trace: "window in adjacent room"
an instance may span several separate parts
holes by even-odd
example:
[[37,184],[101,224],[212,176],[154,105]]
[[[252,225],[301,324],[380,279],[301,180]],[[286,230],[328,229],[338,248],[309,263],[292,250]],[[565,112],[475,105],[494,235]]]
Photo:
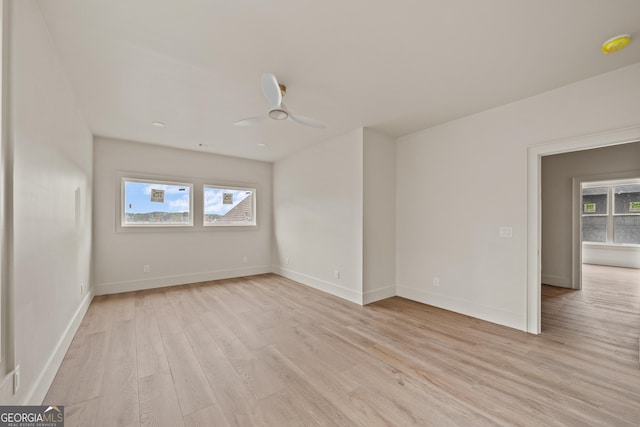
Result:
[[203,226],[256,226],[256,190],[252,188],[247,188],[227,187],[212,185],[204,185],[203,189],[204,193],[204,205]]
[[626,180],[583,184],[582,191],[582,241],[587,242],[613,244],[640,245],[640,180]]
[[612,189],[614,200],[614,212],[613,235],[615,244],[640,244],[640,183],[635,185],[622,185],[613,187]]
[[193,185],[189,183],[133,179],[129,178],[122,178],[122,202],[121,223],[122,227],[152,227],[175,226],[193,226],[193,203],[192,196]]
[[595,187],[593,188],[583,188],[582,193],[582,231],[583,241],[588,242],[594,242],[607,243],[608,198],[609,187]]

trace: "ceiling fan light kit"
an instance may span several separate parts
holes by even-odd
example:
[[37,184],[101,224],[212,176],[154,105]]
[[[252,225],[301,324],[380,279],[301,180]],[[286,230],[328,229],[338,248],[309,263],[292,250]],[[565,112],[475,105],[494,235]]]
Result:
[[241,120],[234,123],[237,126],[246,126],[256,124],[268,119],[277,120],[291,120],[303,125],[319,128],[327,128],[326,124],[317,120],[301,116],[292,115],[281,100],[286,93],[286,86],[278,82],[274,74],[270,73],[266,73],[262,75],[262,84],[263,94],[268,102],[270,107],[267,114]]
[[268,116],[272,119],[277,120],[284,120],[288,118],[289,116],[288,112],[282,109],[273,109],[268,112]]

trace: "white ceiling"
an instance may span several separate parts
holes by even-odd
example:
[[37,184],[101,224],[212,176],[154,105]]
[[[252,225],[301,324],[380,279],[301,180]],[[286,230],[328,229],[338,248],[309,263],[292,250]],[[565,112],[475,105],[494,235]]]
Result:
[[[361,126],[369,126],[391,136],[399,136],[540,93],[640,61],[640,1],[632,0],[137,0],[42,0],[38,2],[77,98],[78,105],[94,134],[274,162],[294,151]],[[273,72],[288,89],[285,100],[291,112],[328,122],[329,129],[308,128],[291,121],[268,121],[252,127],[235,127],[232,122],[267,112],[267,104],[261,92],[260,79],[263,72]],[[601,42],[620,33],[629,33],[639,39],[624,50],[608,56],[600,53]],[[152,127],[153,120],[167,123],[167,128]]]

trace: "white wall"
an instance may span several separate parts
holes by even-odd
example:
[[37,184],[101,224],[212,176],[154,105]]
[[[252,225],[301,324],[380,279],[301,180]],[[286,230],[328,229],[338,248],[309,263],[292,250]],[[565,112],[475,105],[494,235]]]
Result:
[[[397,251],[396,284],[398,295],[523,330],[527,329],[527,250],[526,246],[527,206],[527,147],[555,140],[640,125],[640,63],[524,100],[441,125],[399,139],[397,149]],[[501,238],[498,231],[501,226],[513,227],[513,238]],[[440,286],[433,286],[433,277],[440,277]]]
[[[13,314],[9,312],[12,308],[12,298],[10,283],[12,279],[11,270],[12,261],[9,256],[13,249],[11,241],[13,209],[13,155],[12,142],[9,137],[9,101],[8,97],[9,81],[8,77],[9,61],[8,55],[9,35],[9,20],[8,3],[3,1],[0,5],[1,25],[1,55],[0,60],[2,71],[0,93],[1,97],[0,148],[0,232],[1,236],[0,247],[0,390],[4,389],[3,379],[10,379],[5,375],[14,369],[13,350]],[[0,397],[4,392],[0,391]]]
[[[571,288],[572,280],[573,179],[591,176],[593,181],[601,177],[624,173],[640,171],[640,143],[635,143],[542,157],[542,252],[542,283]],[[613,251],[606,251],[601,247],[596,250],[583,253],[583,262],[593,263],[597,262],[597,258],[605,252],[610,256]],[[633,255],[634,250],[614,251],[624,257],[629,252]]]
[[[94,201],[94,263],[93,280],[98,294],[111,293],[265,273],[270,271],[270,241],[272,221],[271,193],[272,167],[270,163],[221,156],[203,152],[182,150],[146,144],[96,137],[94,148],[94,189],[97,196]],[[180,181],[196,181],[195,194],[203,183],[248,186],[257,190],[257,227],[208,228],[172,229],[117,230],[116,225],[120,219],[116,204],[120,196],[120,183],[119,176],[120,172],[163,177]],[[143,272],[143,265],[150,265],[150,273]]]
[[386,136],[365,128],[363,146],[364,151],[363,156],[364,179],[363,192],[363,300],[365,304],[395,295],[395,219],[396,215],[395,190],[395,140]]
[[[300,151],[275,163],[273,171],[274,209],[273,272],[357,303],[362,303],[363,251],[362,247],[363,215],[362,209],[363,183],[362,128]],[[335,270],[340,271],[340,278],[335,277]]]
[[[14,318],[12,358],[21,368],[21,387],[17,395],[12,395],[12,375],[6,376],[0,387],[0,403],[40,404],[90,300],[90,294],[86,292],[90,276],[92,175],[92,138],[84,121],[77,112],[73,95],[38,8],[32,0],[10,2],[9,103],[10,107],[9,142],[13,148],[13,199],[9,202],[13,209],[13,236],[8,236],[9,257],[13,256],[11,288]],[[81,283],[85,285],[85,295],[80,295]]]
[[640,247],[607,245],[583,243],[582,256],[582,262],[586,264],[591,264],[629,268],[633,268],[640,269]]
[[391,138],[368,129],[359,129],[303,150],[274,163],[274,210],[273,271],[284,276],[359,304],[366,304],[395,295],[395,141]]

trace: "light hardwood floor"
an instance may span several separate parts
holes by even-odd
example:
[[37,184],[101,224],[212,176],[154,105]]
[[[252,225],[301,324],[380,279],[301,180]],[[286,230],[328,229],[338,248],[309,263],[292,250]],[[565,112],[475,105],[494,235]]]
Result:
[[640,271],[585,266],[584,290],[579,292],[543,286],[543,335],[535,336],[396,297],[363,308],[272,274],[95,298],[66,356],[43,404],[65,404],[66,426],[251,426],[344,426],[411,425],[634,426],[640,425],[640,372],[638,338],[640,327]]

